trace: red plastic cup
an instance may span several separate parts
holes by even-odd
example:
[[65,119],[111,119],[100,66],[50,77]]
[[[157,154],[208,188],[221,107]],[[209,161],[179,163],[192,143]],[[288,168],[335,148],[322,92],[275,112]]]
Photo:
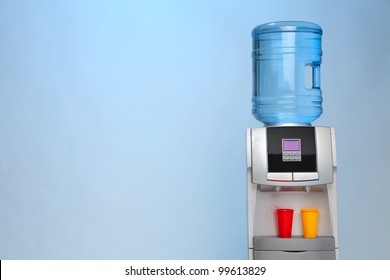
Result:
[[292,226],[293,217],[294,209],[280,208],[276,209],[277,213],[278,227],[279,238],[291,238]]

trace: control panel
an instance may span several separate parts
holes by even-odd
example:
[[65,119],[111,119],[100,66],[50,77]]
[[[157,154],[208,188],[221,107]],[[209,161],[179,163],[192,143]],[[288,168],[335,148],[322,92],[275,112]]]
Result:
[[302,160],[301,153],[301,139],[282,139],[282,161],[296,161],[300,162]]
[[297,126],[280,126],[276,127],[268,127],[251,129],[251,163],[253,171],[252,176],[253,183],[266,185],[281,186],[302,186],[302,181],[306,185],[328,184],[333,181],[333,175],[332,129],[327,127]]

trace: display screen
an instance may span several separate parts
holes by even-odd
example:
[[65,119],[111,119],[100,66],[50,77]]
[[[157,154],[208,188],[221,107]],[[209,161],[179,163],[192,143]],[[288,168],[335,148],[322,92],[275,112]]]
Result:
[[283,151],[301,151],[301,146],[300,139],[284,139],[282,140],[283,146]]
[[280,127],[271,127],[267,128],[267,142],[268,164],[268,172],[317,172],[317,162],[315,128],[310,126],[298,127],[278,126]]

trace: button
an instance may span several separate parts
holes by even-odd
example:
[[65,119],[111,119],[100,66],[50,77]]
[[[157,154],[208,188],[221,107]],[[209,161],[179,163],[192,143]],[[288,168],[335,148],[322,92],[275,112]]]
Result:
[[294,172],[293,175],[293,181],[308,181],[319,180],[319,174],[316,172]]
[[271,181],[286,182],[292,182],[292,173],[286,172],[271,172],[267,173],[267,181]]

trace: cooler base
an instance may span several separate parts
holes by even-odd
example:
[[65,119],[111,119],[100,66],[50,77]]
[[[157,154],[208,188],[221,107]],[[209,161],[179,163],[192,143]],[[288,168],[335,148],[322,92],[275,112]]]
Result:
[[283,251],[254,251],[253,259],[256,260],[335,260],[336,256],[335,251],[303,251],[301,252],[297,251],[293,252]]

